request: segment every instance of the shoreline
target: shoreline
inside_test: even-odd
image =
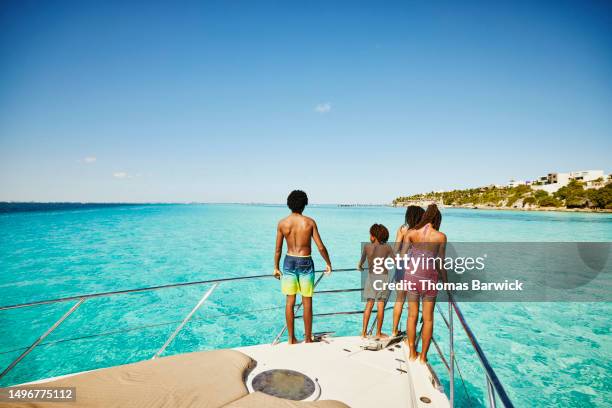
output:
[[[577,208],[546,207],[522,208],[476,205],[442,205],[443,208],[472,209],[470,210],[488,210],[511,211],[522,211],[527,212],[531,211],[540,212],[565,212],[588,213],[593,213],[612,214],[612,209],[599,209]],[[392,207],[406,207],[412,204],[397,204]]]

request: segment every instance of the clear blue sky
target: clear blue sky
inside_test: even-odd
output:
[[[609,173],[612,154],[612,7],[610,2],[566,1],[501,3],[495,2],[274,2],[237,1],[179,2],[5,1],[0,2],[0,200],[73,201],[144,201],[283,202],[288,191],[298,187],[307,190],[313,202],[388,202],[396,196],[425,191],[507,182],[509,178],[530,179],[551,171],[602,169]]]

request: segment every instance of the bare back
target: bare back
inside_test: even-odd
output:
[[[315,222],[311,218],[298,214],[292,213],[292,214],[281,220],[278,225],[279,230],[287,243],[287,253],[292,255],[303,256],[307,256],[311,255],[311,240],[313,237],[316,226]]]
[[[412,244],[417,244],[421,250],[427,250],[435,255],[444,256],[444,252],[446,241],[446,235],[432,227],[430,223],[417,230],[415,229],[408,230],[405,236],[405,240]]]
[[[361,266],[366,260],[369,268],[369,272],[373,274],[374,261],[377,257],[383,259],[394,256],[394,252],[392,247],[386,244],[373,243],[369,243],[364,246],[362,253],[362,257],[359,265]],[[385,267],[383,274],[387,274],[389,272]]]
[[[275,270],[274,274],[278,279],[281,274],[279,266],[284,241],[287,241],[287,255],[300,256],[306,257],[311,255],[311,240],[314,240],[318,250],[326,264],[325,274],[330,274],[332,270],[331,262],[326,248],[321,239],[316,222],[311,218],[304,216],[299,213],[293,213],[279,221],[277,229],[275,255],[274,259],[275,265]]]

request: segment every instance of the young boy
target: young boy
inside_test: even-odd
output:
[[[304,326],[306,343],[312,342],[312,298],[314,290],[314,265],[311,256],[311,240],[314,240],[317,247],[326,264],[325,274],[330,275],[332,268],[328,253],[320,237],[316,222],[312,219],[301,214],[308,203],[308,199],[306,193],[300,190],[293,190],[287,198],[287,205],[291,211],[290,215],[279,221],[277,229],[276,246],[274,261],[275,265],[274,275],[277,279],[281,279],[281,292],[286,295],[286,305],[285,314],[288,333],[288,343],[293,344],[297,343],[294,333],[294,308],[297,292],[302,296]],[[282,274],[279,265],[284,239],[287,243],[287,254],[284,260]]]
[[[389,291],[385,288],[381,288],[381,283],[388,283],[388,271],[384,266],[384,259],[395,256],[393,250],[387,243],[389,236],[388,228],[381,224],[373,224],[370,229],[370,243],[363,247],[361,258],[357,268],[363,271],[363,265],[366,260],[369,268],[367,279],[365,281],[363,292],[363,297],[367,302],[364,310],[362,331],[361,335],[363,338],[367,337],[367,333],[370,316],[375,302],[377,300],[377,327],[376,338],[384,338],[389,336],[381,332],[384,318],[384,310],[386,301],[389,295]],[[374,273],[374,264],[376,258],[383,269],[383,273],[379,274]]]

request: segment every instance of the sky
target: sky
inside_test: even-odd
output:
[[[398,196],[422,192],[507,183],[509,179],[534,179],[549,172],[596,169],[612,172],[612,3],[603,1],[451,2],[310,1],[122,2],[5,0],[0,3],[0,201],[149,202],[252,202],[283,203],[290,189],[305,189],[313,203],[386,203]]]

